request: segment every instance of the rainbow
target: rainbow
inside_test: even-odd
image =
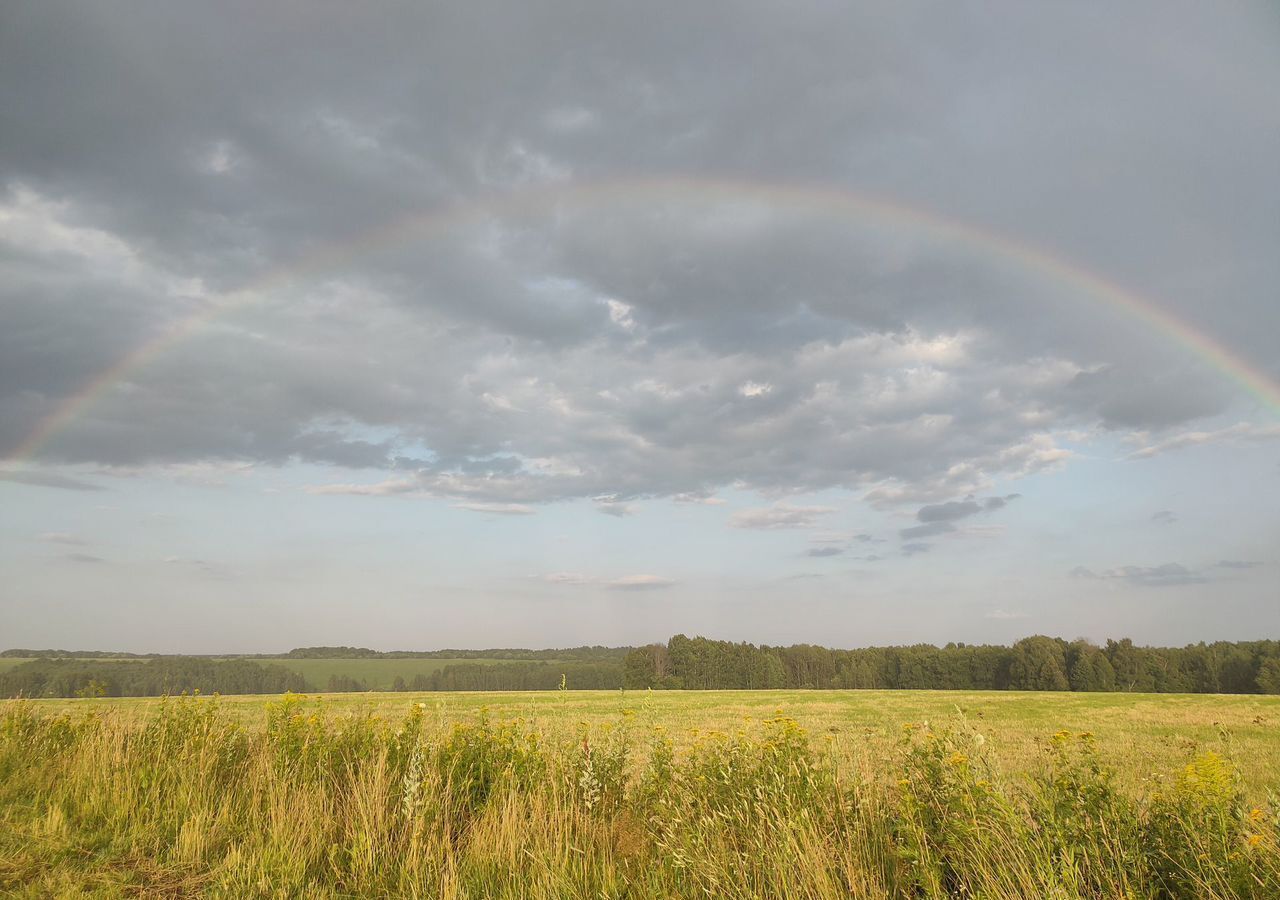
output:
[[[1273,377],[1149,299],[1054,254],[998,232],[889,199],[830,185],[679,176],[614,179],[541,185],[442,206],[391,221],[352,240],[323,245],[271,271],[179,321],[95,377],[38,424],[4,461],[10,464],[31,461],[49,441],[130,374],[220,318],[256,302],[272,290],[412,239],[425,239],[485,217],[544,213],[566,203],[596,206],[654,200],[714,202],[751,201],[779,208],[837,216],[884,228],[900,228],[931,240],[950,244],[1035,279],[1044,279],[1120,312],[1142,326],[1153,329],[1221,373],[1280,416],[1280,386]]]

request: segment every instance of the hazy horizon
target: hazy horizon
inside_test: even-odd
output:
[[[1032,633],[1159,645],[1280,637],[1280,111],[1280,14],[1272,4],[1133,3],[1124,6],[724,4],[615,10],[575,2],[419,8],[47,4],[0,10],[0,646],[183,653],[263,653],[319,644],[404,649],[641,645],[679,633],[773,645],[1006,644]]]

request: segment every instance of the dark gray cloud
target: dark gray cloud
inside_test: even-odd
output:
[[[910,540],[931,537],[954,532],[957,528],[949,522],[943,521],[937,521],[922,525],[905,528],[900,531],[900,536],[904,539]]]
[[[1152,514],[1151,521],[1160,524],[1173,524],[1177,522],[1177,516],[1172,510],[1160,510]]]
[[[916,518],[922,524],[901,529],[899,533],[904,540],[917,540],[957,532],[956,522],[984,512],[992,512],[1003,508],[1022,495],[1014,493],[1003,496],[995,496],[978,499],[971,497],[964,500],[925,505],[918,510]]]
[[[837,556],[846,552],[846,548],[838,546],[820,546],[808,549],[806,553],[807,557],[820,558],[824,558]]]
[[[301,461],[351,470],[320,491],[448,496],[470,507],[616,495],[601,511],[623,515],[633,497],[706,496],[731,483],[776,494],[836,487],[864,491],[875,505],[923,505],[917,539],[976,512],[953,500],[1065,460],[1059,432],[1071,428],[1174,429],[1229,408],[1232,388],[1148,325],[1131,317],[976,237],[982,228],[1017,236],[1144,292],[1260,367],[1275,367],[1280,189],[1280,122],[1266,87],[1280,81],[1280,64],[1255,9],[1144,4],[1109,11],[1105,28],[1087,8],[947,10],[895,3],[794,10],[753,3],[625,10],[569,2],[536,7],[480,2],[449,10],[364,11],[325,3],[300,16],[288,9],[43,3],[0,12],[0,454],[8,454],[110,366],[247,284],[253,296],[125,375],[35,451],[39,462],[118,465],[233,460],[272,465]],[[931,232],[879,208],[839,205],[849,188],[976,226]],[[1,478],[71,488],[56,472],[8,472]],[[1147,448],[1182,445],[1156,432]]]

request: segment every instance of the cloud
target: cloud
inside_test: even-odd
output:
[[[554,584],[583,585],[593,583],[594,579],[581,573],[559,572],[539,576],[535,576],[540,580]]]
[[[1020,611],[1011,611],[999,608],[995,608],[984,613],[984,618],[992,620],[1018,620],[1028,618],[1028,614]]]
[[[84,538],[67,532],[45,532],[37,535],[35,539],[42,542],[55,543],[76,546],[85,546],[88,542]]]
[[[454,504],[454,508],[488,514],[508,516],[514,516],[532,515],[536,511],[531,507],[523,504],[511,503],[466,502]]]
[[[1220,443],[1241,443],[1260,442],[1280,439],[1280,425],[1261,425],[1242,422],[1225,428],[1208,431],[1197,430],[1180,432],[1162,440],[1145,446],[1129,454],[1129,459],[1140,459],[1151,458],[1172,451],[1189,447]]]
[[[54,473],[18,470],[0,470],[0,480],[29,485],[81,491],[94,491],[105,490],[102,486],[85,481]]]
[[[954,501],[922,507],[917,514],[917,519],[923,523],[953,522],[976,514],[980,512],[998,510],[1020,496],[1019,494],[1010,494],[1003,497],[988,497],[980,501],[971,498],[961,501]]]
[[[1214,565],[1219,568],[1241,570],[1256,568],[1264,565],[1261,561],[1228,560],[1221,560]]]
[[[620,518],[634,515],[637,511],[636,507],[619,499],[616,495],[605,495],[593,498],[596,510],[603,514]]]
[[[924,523],[951,522],[970,516],[982,511],[983,506],[974,500],[970,499],[963,501],[951,501],[943,504],[929,505],[922,507],[917,514],[917,519]]]
[[[674,586],[677,582],[673,579],[651,574],[636,574],[610,578],[603,578],[579,573],[562,572],[536,576],[537,580],[552,584],[580,586],[599,586],[609,590],[632,591],[658,590]]]
[[[901,529],[899,533],[904,540],[915,540],[957,532],[956,522],[984,512],[996,511],[1003,508],[1022,495],[1014,493],[1003,496],[994,496],[981,499],[970,498],[960,501],[949,501],[944,503],[922,506],[915,516],[922,524]]]
[[[903,555],[910,557],[929,552],[932,548],[931,544],[919,542],[911,542],[903,544],[901,548]]]
[[[794,506],[783,504],[778,504],[770,507],[741,510],[730,516],[729,525],[736,528],[766,530],[772,530],[816,527],[823,518],[837,511],[835,508],[823,506]]]
[[[697,504],[715,506],[724,505],[727,501],[713,495],[696,492],[681,492],[673,495],[673,501],[684,504]]]
[[[1071,571],[1071,577],[1116,581],[1144,587],[1163,587],[1202,584],[1211,580],[1203,574],[1192,570],[1174,562],[1156,566],[1143,566],[1129,565],[1096,572],[1080,565]]]
[[[0,65],[4,83],[24,85],[23,101],[0,110],[0,308],[0,456],[11,453],[97,379],[160,334],[186,333],[178,353],[151,354],[35,449],[37,462],[141,467],[223,461],[349,469],[312,493],[384,496],[418,492],[466,503],[529,504],[599,496],[712,498],[730,484],[772,497],[828,489],[859,491],[876,507],[940,504],[1070,459],[1056,436],[1089,429],[1184,429],[1236,402],[1225,381],[1156,331],[1109,320],[1104,305],[1058,274],[1070,265],[1091,266],[1193,324],[1215,297],[1214,337],[1244,359],[1272,360],[1280,316],[1274,297],[1279,148],[1265,88],[1280,78],[1276,55],[1249,13],[1186,6],[1155,19],[1141,7],[1114,14],[1103,36],[1089,12],[1069,5],[991,22],[962,9],[943,28],[917,29],[910,6],[790,9],[691,4],[658,16],[647,10],[553,6],[550,12],[477,5],[447,20],[411,6],[378,18],[332,9],[299,21],[279,10],[253,24],[194,6],[164,17],[89,14],[51,4],[15,20]],[[838,197],[853,188],[923,211],[893,224]],[[1000,228],[1034,249],[1010,254],[967,223]],[[1184,435],[1136,451],[1139,457],[1208,439]],[[996,57],[968,53],[978,32],[993,34]],[[1065,257],[1046,274],[1023,264],[1039,254]],[[1062,133],[1108,135],[1086,146],[1059,140]],[[9,473],[2,478],[71,488],[83,486]],[[138,89],[138,72],[148,72],[163,91]],[[1204,180],[1205,158],[1232,159]],[[1054,53],[1066,34],[1084,53]],[[422,86],[421,59],[432,59],[432,85]],[[1197,185],[1173,197],[1164,185]]]
[[[604,583],[607,588],[614,590],[652,590],[661,589],[673,586],[676,582],[672,579],[654,575],[644,574],[619,577]]]
[[[958,529],[951,522],[940,521],[901,529],[899,533],[902,538],[907,540],[931,537],[954,532]]]
[[[421,491],[421,485],[414,479],[396,478],[369,484],[335,484],[306,486],[304,490],[309,494],[319,495],[387,496],[414,493]]]
[[[105,564],[106,560],[99,556],[78,552],[65,554],[63,558],[71,562],[90,564]]]
[[[1152,514],[1151,521],[1161,524],[1173,524],[1177,522],[1177,516],[1172,510],[1161,510]]]
[[[837,556],[846,552],[846,548],[839,546],[831,546],[829,545],[809,548],[805,555],[809,557],[822,558]]]

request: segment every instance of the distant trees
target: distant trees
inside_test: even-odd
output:
[[[335,673],[330,675],[327,681],[325,690],[332,693],[341,692],[363,692],[368,690],[367,683],[349,676]]]
[[[1270,658],[1262,661],[1259,667],[1259,672],[1255,680],[1261,693],[1280,694],[1280,658]]]
[[[521,660],[568,660],[583,661],[620,660],[633,648],[629,647],[608,647],[593,645],[570,648],[532,650],[515,648],[473,649],[447,649],[428,651],[378,651],[366,648],[343,646],[324,646],[296,648],[274,658],[312,659],[408,659],[499,659],[516,661]],[[30,656],[51,655],[31,652]],[[261,655],[256,658],[273,658],[269,655]]]
[[[1051,691],[1064,691],[1070,688],[1066,670],[1065,642],[1044,636],[1033,636],[1018,641],[1013,647],[1009,662],[1009,688],[1016,690]]]
[[[235,694],[277,693],[306,690],[306,683],[302,676],[278,665],[265,665],[243,659],[216,660],[192,657],[162,657],[146,660],[100,660],[77,658],[37,659],[21,664],[0,675],[0,697],[144,696],[175,695],[184,692]]]
[[[1114,669],[1105,654],[1098,647],[1083,641],[1077,641],[1068,646],[1065,657],[1066,661],[1069,686],[1072,691],[1112,691],[1116,689],[1116,681]]]
[[[840,650],[805,644],[782,647],[718,641],[679,634],[664,643],[632,648],[577,648],[571,651],[482,651],[508,654],[501,663],[453,662],[433,672],[396,677],[391,690],[435,691],[554,690],[563,676],[569,689],[688,689],[835,688],[1280,693],[1280,641],[1198,643],[1180,648],[1140,647],[1127,638],[1096,646],[1082,639],[1070,642],[1046,636],[1026,637],[1010,647],[956,643]],[[335,672],[322,684],[307,684],[300,674],[262,659],[182,657],[92,659],[64,654],[58,658],[32,660],[0,674],[0,697],[145,696],[197,690],[206,693],[275,693],[291,690],[365,691],[367,682]],[[359,648],[313,648],[294,651],[298,659],[315,651],[348,651],[347,659],[359,658]]]
[[[417,676],[414,680],[414,689],[436,691],[469,690],[477,691],[492,690],[551,690],[559,688],[563,676],[568,688],[577,690],[616,689],[623,687],[623,666],[616,662],[600,663],[577,663],[516,662],[492,664],[465,663],[449,665],[426,676]]]
[[[665,647],[654,645],[633,649],[624,659],[624,684],[629,688],[835,688],[1202,692],[1280,692],[1280,641],[1198,644],[1180,648],[1137,647],[1131,640],[1109,641],[1101,648],[1083,640],[1071,642],[1044,636],[1031,636],[1009,646],[950,644],[942,648],[926,645],[837,650],[811,645],[776,647],[741,644],[675,635]]]

